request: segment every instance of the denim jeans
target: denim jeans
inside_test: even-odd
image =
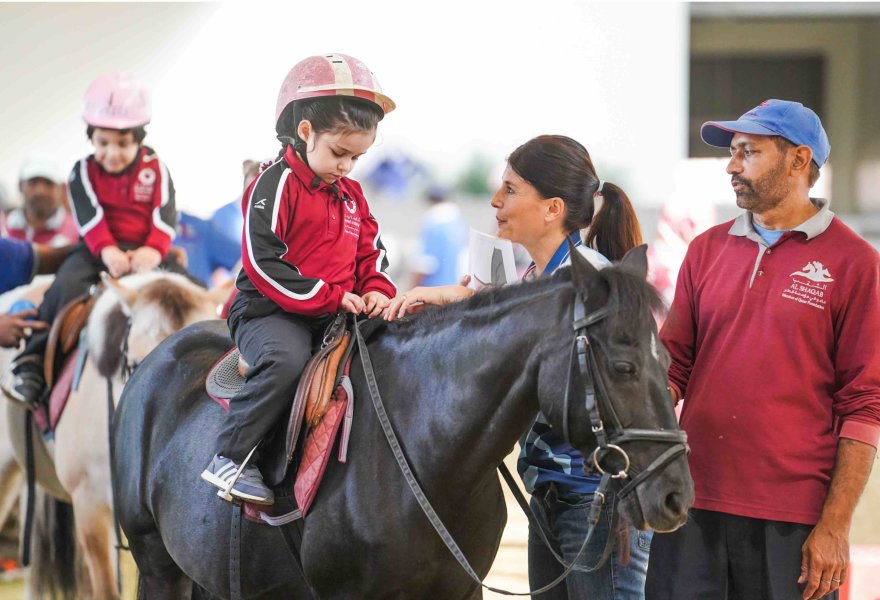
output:
[[[614,539],[610,557],[599,570],[589,573],[572,571],[564,582],[551,590],[534,598],[544,600],[643,600],[652,531],[641,532],[628,525],[629,552],[630,556],[627,566],[620,565],[619,543]],[[588,517],[592,499],[591,495],[559,492],[554,484],[537,489],[531,500],[531,508],[537,520],[543,527],[554,550],[570,563],[575,557],[589,531]],[[539,534],[530,527],[528,546],[530,588],[537,589],[556,579],[564,569],[546,547]],[[609,495],[598,522],[596,531],[578,562],[581,566],[591,566],[596,563],[605,547],[611,524],[610,506],[613,496]]]

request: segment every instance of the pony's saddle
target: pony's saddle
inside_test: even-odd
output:
[[[346,314],[340,313],[328,327],[319,350],[308,362],[300,378],[285,429],[276,431],[262,452],[261,470],[268,485],[277,487],[285,480],[289,467],[299,458],[294,484],[294,493],[299,513],[305,515],[316,493],[341,424],[345,423],[339,445],[338,460],[345,463],[353,413],[353,395],[349,375],[352,353],[351,332],[347,328]],[[206,392],[228,412],[230,399],[243,388],[248,367],[238,349],[234,347],[222,357],[211,369],[206,380]],[[246,505],[246,513],[252,517],[253,507]],[[259,513],[268,523],[271,516]]]
[[[63,307],[51,324],[44,359],[44,375],[47,387],[50,391],[48,403],[34,412],[34,419],[42,435],[51,436],[63,412],[71,392],[76,387],[85,362],[86,351],[82,340],[85,328],[96,298],[97,288],[72,300]]]

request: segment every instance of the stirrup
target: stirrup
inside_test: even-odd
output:
[[[225,489],[218,490],[217,495],[224,500],[231,503],[242,500],[231,495],[231,491],[251,459],[259,444],[254,446],[243,461],[233,477],[227,485]]]

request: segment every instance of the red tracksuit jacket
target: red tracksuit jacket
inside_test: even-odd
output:
[[[264,295],[288,312],[312,316],[338,312],[345,291],[361,294],[376,290],[390,298],[396,294],[396,287],[387,274],[388,262],[380,237],[379,225],[371,213],[360,186],[356,181],[344,177],[331,186],[323,182],[289,148],[284,156],[263,171],[243,195],[242,208],[245,221],[242,243],[243,269],[237,280],[237,287],[241,292]]]
[[[97,163],[93,154],[77,162],[69,177],[69,195],[80,234],[92,253],[98,257],[105,247],[123,245],[136,247],[147,246],[158,250],[164,260],[174,237],[177,219],[174,186],[167,168],[150,147],[142,146],[132,164],[119,174],[109,174]]]

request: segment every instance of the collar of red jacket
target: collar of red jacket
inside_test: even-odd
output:
[[[310,190],[314,192],[326,188],[332,188],[332,185],[325,182],[312,171],[309,166],[305,164],[294,150],[292,146],[288,146],[284,155],[284,159],[298,179]]]

